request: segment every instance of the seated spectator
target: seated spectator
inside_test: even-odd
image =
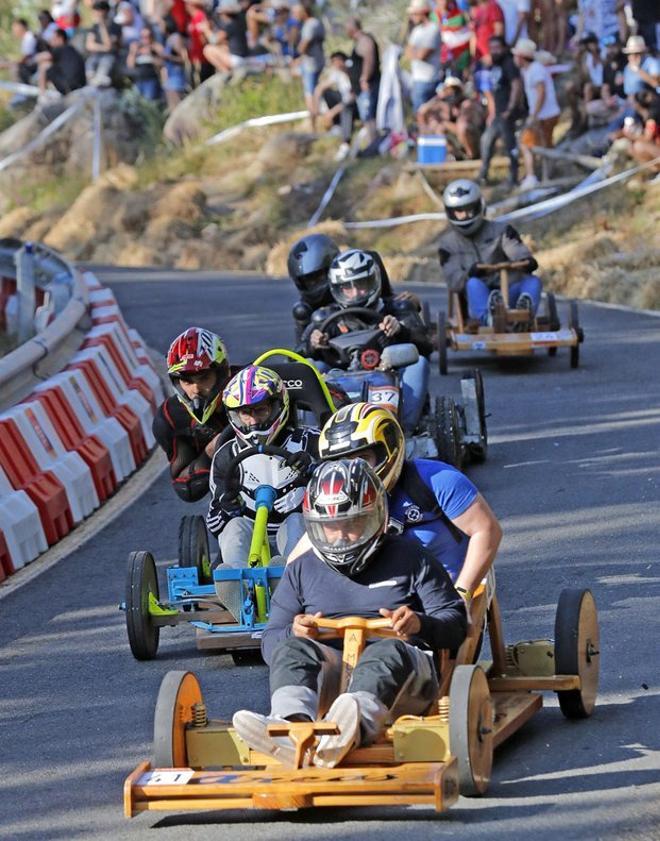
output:
[[[376,137],[376,115],[380,82],[380,57],[377,42],[372,35],[363,31],[360,19],[351,16],[346,23],[346,33],[354,41],[354,46],[350,60],[350,78],[359,116],[367,135],[368,142],[372,143]]]
[[[143,27],[140,33],[140,39],[130,44],[127,59],[127,67],[138,91],[144,98],[153,101],[159,101],[163,95],[160,81],[160,70],[162,66],[163,47],[155,41],[152,30],[148,27]]]
[[[472,36],[469,17],[458,5],[456,0],[437,0],[435,15],[439,25],[441,38],[440,61],[443,72],[447,75],[463,78],[468,69],[470,61],[470,44]]]
[[[611,132],[617,132],[621,130],[627,117],[632,118],[635,122],[639,122],[639,115],[635,105],[635,95],[644,91],[655,91],[660,84],[660,60],[648,55],[646,44],[643,37],[636,35],[629,37],[623,52],[627,57],[627,62],[623,70],[623,90],[626,97],[626,104],[624,109],[617,118],[608,125]]]
[[[473,30],[473,37],[471,45],[471,52],[474,59],[478,62],[489,56],[489,39],[495,35],[504,36],[504,15],[496,0],[478,0],[478,4],[472,7],[471,14]]]
[[[291,15],[288,0],[271,0],[271,9],[273,17],[270,29],[271,42],[275,44],[277,52],[282,56],[294,59],[299,55],[296,46],[300,38],[301,23]]]
[[[38,45],[38,51],[41,52],[47,48],[51,38],[57,28],[57,25],[53,18],[52,14],[47,10],[43,8],[38,14],[40,29],[37,35]]]
[[[529,189],[539,184],[534,172],[534,158],[531,149],[534,145],[551,148],[553,144],[553,131],[558,121],[560,111],[552,77],[547,67],[535,60],[536,44],[529,39],[520,39],[512,51],[515,61],[521,72],[529,113],[524,130],[521,135],[521,151],[526,175],[520,185],[522,189]]]
[[[80,16],[78,10],[78,0],[55,0],[51,8],[51,14],[58,27],[64,30],[70,39],[75,33],[80,23]]]
[[[143,26],[141,17],[129,0],[121,0],[117,7],[117,13],[114,18],[114,22],[121,28],[121,33],[119,39],[119,47],[120,53],[125,60],[131,43],[140,40],[140,36]]]
[[[86,72],[90,84],[98,86],[107,86],[111,84],[112,76],[116,61],[122,30],[120,25],[110,18],[110,6],[107,0],[96,0],[92,8],[93,24],[87,35],[85,49],[87,53]]]
[[[324,45],[325,37],[325,30],[322,22],[313,15],[313,8],[311,0],[302,0],[294,5],[292,11],[293,17],[301,23],[300,39],[297,45],[299,56],[298,60],[301,71],[305,101],[307,107],[311,115],[312,129],[316,128],[313,114],[314,92],[319,81],[320,75],[325,63]]]
[[[36,59],[38,43],[36,35],[32,32],[26,19],[22,18],[13,19],[12,26],[12,33],[16,41],[19,42],[19,48],[20,58],[15,62],[5,62],[4,65],[12,68],[17,79],[24,84],[30,84],[31,80],[37,69]]]
[[[203,51],[205,59],[217,70],[224,73],[230,73],[245,62],[248,52],[246,18],[237,0],[221,0],[218,7],[219,19],[218,27],[214,31],[209,24],[206,34],[207,43]]]
[[[635,95],[635,106],[643,122],[643,126],[639,132],[635,129],[627,135],[631,141],[631,147],[630,152],[633,158],[639,163],[647,163],[660,157],[660,97],[656,92],[644,91]],[[660,172],[660,164],[656,164],[653,169],[656,172]]]
[[[52,36],[49,51],[37,54],[39,78],[39,87],[42,94],[46,92],[48,81],[52,84],[59,93],[65,95],[86,85],[85,63],[81,54],[70,44],[67,33],[62,29],[58,28]]]
[[[461,80],[455,77],[447,77],[434,98],[421,106],[417,113],[418,126],[421,134],[445,135],[451,152],[458,161],[465,158],[475,159],[479,158],[479,141],[484,125],[483,109],[478,101],[465,96]]]
[[[429,0],[413,0],[407,10],[411,27],[405,52],[406,57],[410,60],[412,81],[411,98],[413,109],[416,113],[423,104],[433,98],[440,80],[440,30],[437,23],[430,20],[431,8]]]
[[[626,59],[622,51],[621,43],[618,36],[608,36],[602,40],[602,44],[605,50],[604,59],[603,82],[607,87],[607,91],[611,96],[615,96],[623,100],[625,96],[623,85],[623,71],[626,63]]]
[[[215,70],[214,66],[208,62],[204,55],[204,48],[207,43],[207,34],[210,30],[210,23],[206,12],[207,4],[206,0],[187,0],[186,6],[189,16],[187,33],[189,38],[188,45],[188,54],[192,69],[193,85],[200,84],[214,74]]]
[[[163,85],[168,110],[172,111],[183,98],[188,88],[187,73],[187,52],[185,42],[173,17],[169,16],[165,19],[165,41],[163,49]]]
[[[334,159],[338,161],[344,160],[350,152],[350,143],[353,130],[353,124],[357,111],[354,94],[348,67],[348,56],[343,51],[337,51],[330,56],[330,66],[324,73],[314,92],[314,109],[313,114],[320,117],[326,129],[330,129],[334,125],[340,127],[342,142]],[[321,115],[320,106],[323,100],[328,110]]]

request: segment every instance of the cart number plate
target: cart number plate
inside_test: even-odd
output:
[[[369,387],[369,402],[381,405],[388,406],[397,407],[399,400],[399,394],[398,390],[390,387]]]
[[[191,769],[180,769],[178,770],[157,770],[148,772],[142,775],[137,784],[141,786],[154,785],[182,785],[188,783],[192,778],[195,772]]]
[[[556,332],[531,332],[531,341],[556,341],[560,339],[560,335]]]
[[[485,350],[487,346],[486,342],[481,340],[477,340],[472,343],[472,348],[475,350]]]

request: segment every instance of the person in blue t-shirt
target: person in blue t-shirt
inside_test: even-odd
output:
[[[319,438],[319,454],[322,460],[330,460],[361,457],[372,466],[388,492],[388,500],[390,529],[417,539],[446,569],[462,596],[469,602],[474,590],[492,566],[502,535],[501,527],[494,513],[476,487],[464,474],[444,462],[425,459],[405,460],[405,442],[401,426],[390,412],[374,404],[358,403],[343,407],[328,420]]]

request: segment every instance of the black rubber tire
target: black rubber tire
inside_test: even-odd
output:
[[[480,369],[476,368],[470,371],[464,378],[472,378],[475,382],[475,390],[479,415],[481,445],[470,445],[470,454],[471,460],[475,463],[482,463],[487,459],[488,439],[485,398],[485,392],[482,373]]]
[[[184,515],[180,521],[179,532],[179,567],[196,567],[198,574],[198,583],[203,584],[212,583],[211,559],[208,535],[204,518],[200,515]]]
[[[240,666],[250,666],[263,665],[265,664],[260,649],[236,649],[229,652],[235,665]]]
[[[463,449],[461,443],[460,426],[458,412],[455,402],[451,397],[444,396],[436,398],[434,410],[434,438],[438,452],[438,459],[460,469],[463,461]]]
[[[194,715],[193,704],[203,701],[201,688],[197,679],[193,672],[181,671],[168,671],[161,682],[154,713],[153,742],[153,768],[161,768],[186,767],[188,763],[185,745],[185,728],[192,720]]]
[[[462,665],[455,668],[452,678],[449,695],[450,703],[449,731],[451,753],[458,761],[459,791],[461,795],[471,797],[484,795],[488,788],[492,766],[493,750],[493,709],[486,676],[480,666],[472,665]]]
[[[448,370],[447,349],[447,338],[446,327],[447,323],[445,311],[439,311],[437,322],[437,342],[438,364],[438,370],[441,375],[447,375]]]
[[[432,323],[430,311],[430,307],[428,301],[423,301],[421,311],[421,318],[427,330],[431,331],[433,326]]]
[[[583,339],[583,333],[579,321],[578,305],[576,300],[571,300],[569,306],[569,328],[574,329],[578,337],[578,343],[570,348],[570,368],[577,369],[579,365],[580,353],[580,344]]]
[[[554,332],[559,330],[561,326],[558,314],[556,299],[554,293],[548,291],[547,296],[547,312],[548,330]]]
[[[596,606],[592,594],[589,589],[569,588],[561,592],[557,608],[554,633],[555,643],[555,675],[579,675],[582,682],[581,689],[558,691],[557,695],[562,714],[569,719],[582,719],[590,716],[594,709],[598,685],[600,660],[598,622]]]
[[[137,551],[130,554],[128,566],[126,588],[126,621],[129,644],[134,657],[140,661],[152,660],[156,657],[159,642],[160,628],[152,623],[148,608],[149,592],[153,593],[158,601],[159,597],[159,587],[154,557],[148,551]]]

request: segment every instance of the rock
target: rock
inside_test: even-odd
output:
[[[188,222],[197,221],[205,215],[206,207],[206,196],[198,181],[184,181],[172,187],[158,200],[151,213],[152,218],[176,218]]]
[[[275,135],[265,142],[257,154],[256,161],[263,167],[263,172],[284,171],[291,172],[298,161],[303,160],[316,138],[313,134],[294,132],[284,132]]]
[[[0,238],[12,237],[21,238],[25,229],[36,220],[37,216],[33,211],[26,207],[17,207],[3,216],[0,220]]]
[[[198,138],[204,129],[204,124],[217,114],[226,82],[226,77],[222,74],[215,74],[194,90],[174,108],[166,122],[163,131],[164,138],[175,145],[182,145],[187,141]]]
[[[111,220],[123,199],[122,194],[113,188],[102,184],[93,184],[84,189],[74,203],[49,232],[45,239],[46,244],[64,252],[73,259],[88,259],[87,255],[101,242],[107,239],[112,233]]]

